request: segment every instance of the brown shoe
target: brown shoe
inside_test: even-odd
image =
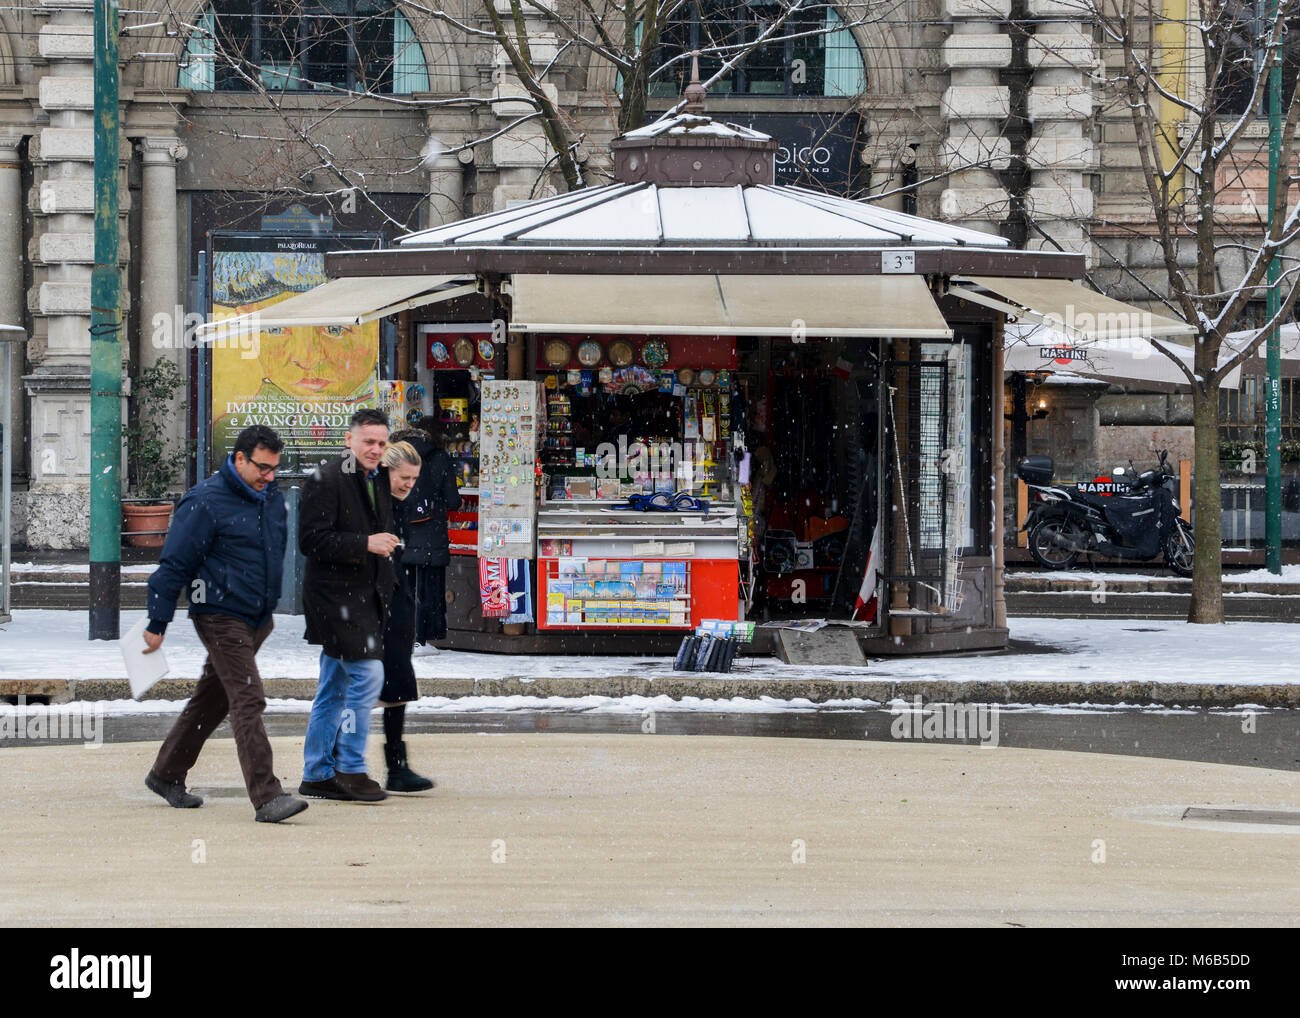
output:
[[[349,773],[336,771],[335,779],[356,801],[377,802],[387,798],[387,794],[379,784],[363,772],[357,773]]]
[[[339,782],[335,776],[323,781],[310,782],[306,781],[301,782],[298,791],[299,795],[332,800],[349,801],[353,798],[351,792]]]

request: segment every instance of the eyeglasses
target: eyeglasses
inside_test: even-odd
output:
[[[258,472],[261,476],[272,476],[278,471],[278,465],[266,465],[250,459],[248,461]]]

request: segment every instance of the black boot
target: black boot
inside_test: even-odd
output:
[[[407,765],[405,742],[386,743],[384,747],[388,770],[386,789],[395,792],[416,792],[428,790],[435,786],[435,782],[416,774]]]

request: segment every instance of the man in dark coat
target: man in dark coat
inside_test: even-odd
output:
[[[272,614],[279,598],[286,538],[286,509],[274,479],[284,442],[266,426],[252,426],[238,434],[233,451],[217,473],[191,488],[178,504],[156,571],[149,577],[147,653],[159,649],[183,589],[189,596],[191,621],[209,654],[195,692],[171,729],[145,782],[174,808],[200,807],[202,799],[185,791],[185,778],[209,735],[229,715],[245,784],[258,821],[278,822],[307,809],[307,802],[284,792],[273,770],[272,751],[262,719],[266,703],[254,655],[272,631]]]
[[[307,642],[321,646],[320,675],[306,735],[301,794],[332,799],[379,801],[386,797],[382,788],[366,774],[365,753],[370,717],[383,682],[383,635],[396,578],[391,556],[400,543],[393,533],[392,502],[385,472],[378,467],[390,433],[386,416],[376,409],[362,409],[353,416],[346,437],[346,452],[318,468],[303,485],[300,507],[299,546],[306,559],[303,595]]]

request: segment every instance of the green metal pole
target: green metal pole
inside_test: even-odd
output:
[[[1274,574],[1281,574],[1281,486],[1280,343],[1279,330],[1273,327],[1267,339],[1267,365],[1265,394],[1266,538],[1266,568]],[[1271,230],[1276,214],[1276,187],[1280,170],[1282,89],[1279,48],[1269,53],[1269,198],[1268,221]],[[1279,280],[1280,270],[1279,260],[1274,256],[1268,267],[1267,314],[1270,321],[1280,308]],[[1279,0],[1270,0],[1270,21],[1276,20]]]
[[[118,0],[95,0],[94,93],[94,264],[91,280],[91,331],[90,586],[89,639],[115,640],[119,638],[121,491],[121,401],[120,278],[118,262],[119,202],[118,118],[119,114]]]

